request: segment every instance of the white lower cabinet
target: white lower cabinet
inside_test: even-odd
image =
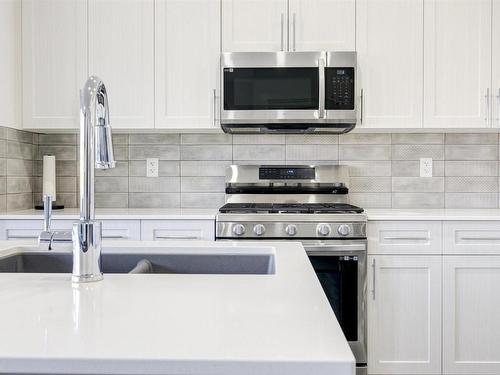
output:
[[[496,375],[500,373],[500,256],[486,256],[445,256],[443,263],[443,374],[487,374]]]
[[[368,323],[368,374],[441,374],[441,256],[378,255],[368,257],[368,292],[367,297]]]

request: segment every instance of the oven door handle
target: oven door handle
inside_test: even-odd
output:
[[[355,252],[363,252],[367,250],[366,243],[361,243],[339,244],[327,244],[329,243],[321,244],[307,244],[307,242],[302,242],[303,245],[307,253],[313,255],[319,255],[333,253],[340,253],[348,251],[350,252],[354,251]]]

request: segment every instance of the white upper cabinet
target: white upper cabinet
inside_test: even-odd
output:
[[[424,31],[424,127],[451,128],[477,128],[490,126],[489,110],[491,106],[491,72],[491,45],[492,37],[491,20],[492,0],[425,0]]]
[[[215,128],[217,124],[217,118],[220,48],[220,2],[216,0],[157,0],[155,14],[155,30],[156,104],[156,115],[155,119],[157,128]]]
[[[500,282],[500,256],[448,256],[444,258],[443,271],[443,374],[500,374],[500,347],[499,343],[500,333],[500,296],[498,289]]]
[[[367,305],[368,309],[368,374],[441,374],[441,256],[370,256],[369,260]]]
[[[492,123],[492,127],[500,128],[500,0],[493,0],[493,16],[492,18],[493,22],[492,26],[493,30],[492,35],[493,55],[492,62],[493,60],[492,71],[493,74],[492,79]]]
[[[51,129],[66,129],[77,128],[79,124],[79,91],[87,77],[87,2],[83,0],[24,0],[22,4],[22,33],[23,73],[23,127],[28,128]]]
[[[355,0],[289,0],[288,46],[290,51],[316,51],[320,50],[335,51],[355,51],[356,9]]]
[[[154,128],[154,0],[89,0],[89,25],[88,29],[89,41],[89,74],[98,76],[104,81],[109,96],[110,116],[112,128]]]
[[[357,0],[357,44],[360,87],[360,97],[362,108],[357,128],[417,128],[422,126],[423,58],[423,0]]]
[[[0,55],[0,87],[3,87],[0,91],[0,126],[16,127],[20,127],[21,123],[21,2],[18,0],[2,0],[0,3],[0,49],[2,52]]]
[[[222,29],[223,51],[232,52],[300,51],[337,50],[354,50],[355,46],[356,8],[355,0],[222,0]]]
[[[226,52],[250,52],[283,51],[287,49],[288,41],[287,31],[288,19],[288,11],[287,0],[222,0],[222,49]]]

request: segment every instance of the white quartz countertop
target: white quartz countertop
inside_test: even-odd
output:
[[[366,212],[368,219],[372,221],[401,220],[428,220],[439,221],[456,220],[460,221],[483,220],[500,220],[500,209],[367,209]]]
[[[163,220],[214,220],[219,209],[162,209],[130,208],[128,209],[96,209],[96,218],[102,220],[106,219],[113,220],[140,219]],[[20,219],[43,219],[43,210],[29,209],[31,210],[25,210],[0,213],[0,220],[5,219],[11,220]],[[55,210],[52,211],[52,219],[75,219],[79,218],[79,209],[75,208],[67,208],[69,209]]]
[[[149,252],[198,252],[203,254],[228,251],[247,252],[258,247],[275,254],[276,274],[265,275],[135,274],[105,274],[102,282],[72,285],[69,274],[42,274],[0,273],[0,373],[114,374],[239,375],[277,374],[298,375],[355,375],[354,358],[302,246],[298,243],[204,242],[191,241],[173,242],[111,242],[104,242],[104,252],[136,251],[138,246]],[[22,250],[31,242],[0,241],[0,257]]]

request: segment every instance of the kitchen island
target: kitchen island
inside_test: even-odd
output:
[[[253,275],[235,274],[105,274],[102,282],[72,285],[70,274],[0,273],[0,373],[47,374],[161,374],[192,375],[199,374],[236,375],[240,374],[335,375],[354,375],[355,362],[347,342],[300,243],[246,243],[187,241],[169,243],[141,241],[107,241],[103,253],[130,249],[161,252],[196,251],[207,255],[222,250],[242,253],[256,246],[267,248],[274,254],[274,273]],[[0,258],[21,251],[37,251],[32,242],[0,241]]]

